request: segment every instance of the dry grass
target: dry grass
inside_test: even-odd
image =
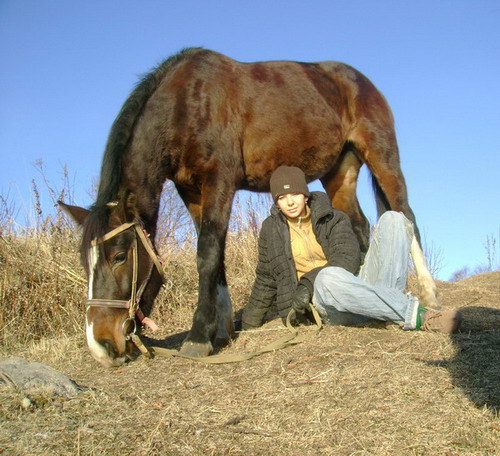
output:
[[[386,329],[327,327],[316,337],[310,328],[301,328],[312,337],[302,344],[236,364],[207,365],[176,358],[147,360],[143,358],[113,371],[100,366],[90,357],[84,342],[82,299],[86,293],[76,252],[78,238],[57,220],[22,233],[4,229],[0,234],[0,357],[17,356],[48,363],[85,387],[77,398],[69,400],[30,392],[31,408],[21,408],[24,392],[0,389],[0,453],[20,455],[368,455],[486,456],[500,454],[500,272],[483,274],[454,283],[438,282],[444,307],[465,307],[463,332],[450,338],[445,335],[402,331],[392,325]],[[197,295],[194,249],[189,228],[185,228],[183,241],[173,240],[168,228],[161,233],[169,250],[163,251],[166,274],[173,286],[159,295],[153,316],[163,330],[154,338],[166,338],[174,347],[189,327]],[[253,215],[245,220],[236,213],[227,247],[228,279],[236,311],[248,300],[256,258],[256,235],[264,200],[259,201]],[[258,330],[241,333],[225,353],[252,351],[281,336],[284,329],[276,319]]]
[[[30,339],[59,334],[71,334],[81,329],[82,298],[85,294],[86,282],[84,278],[83,271],[78,262],[76,237],[68,230],[63,232],[37,231],[33,230],[17,234],[10,233],[0,237],[0,259],[2,266],[0,273],[0,340],[3,345],[13,347]]]
[[[19,348],[16,353],[30,359],[48,362],[88,388],[73,400],[32,396],[33,408],[24,411],[19,405],[24,395],[20,392],[2,391],[0,411],[3,424],[0,434],[4,450],[10,454],[72,454],[205,455],[209,454],[374,455],[498,455],[500,394],[499,375],[499,291],[497,286],[500,273],[492,273],[469,283],[439,284],[444,298],[462,296],[466,299],[476,296],[474,304],[466,313],[464,332],[451,338],[438,334],[399,331],[395,326],[387,329],[326,327],[320,334],[299,345],[238,364],[213,366],[177,359],[142,359],[116,370],[104,369],[91,359],[84,346],[83,334],[41,341]],[[275,320],[259,331],[242,333],[227,352],[251,351],[281,334],[281,326]],[[165,335],[173,328],[165,327]]]

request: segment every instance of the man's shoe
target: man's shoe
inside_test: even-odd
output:
[[[421,323],[421,325],[419,329],[427,331],[438,332],[452,334],[458,330],[462,321],[462,316],[460,312],[454,309],[446,310],[437,310],[421,307],[419,308]]]

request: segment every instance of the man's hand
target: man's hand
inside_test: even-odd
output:
[[[309,308],[309,304],[311,299],[311,295],[309,290],[307,286],[303,284],[299,283],[293,295],[292,300],[292,308],[299,314],[303,315]]]

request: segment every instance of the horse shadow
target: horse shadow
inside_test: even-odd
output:
[[[143,334],[140,336],[142,341],[147,345],[153,347],[157,347],[175,350],[180,350],[184,341],[189,333],[189,331],[183,331],[181,332],[169,335],[162,339],[153,338]],[[242,310],[238,310],[234,316],[234,330],[235,332],[232,337],[231,342],[233,342],[238,339],[242,324]],[[224,348],[228,346],[229,341],[221,341],[216,339],[212,354],[217,354]]]
[[[449,370],[454,385],[462,390],[474,405],[479,408],[486,407],[496,414],[500,411],[500,309],[473,306],[460,308],[463,318],[460,332],[452,335],[451,339],[456,348],[456,355],[448,361],[427,361],[426,364],[444,366]]]
[[[161,339],[152,338],[143,334],[141,336],[141,340],[147,345],[153,347],[157,347],[176,350],[180,350],[183,342],[188,335],[189,331],[183,331],[178,333],[172,334]]]

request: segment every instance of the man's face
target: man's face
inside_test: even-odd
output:
[[[306,196],[300,193],[289,194],[283,195],[278,198],[276,203],[281,211],[289,218],[295,218],[306,215],[306,211],[305,207],[308,200]]]

